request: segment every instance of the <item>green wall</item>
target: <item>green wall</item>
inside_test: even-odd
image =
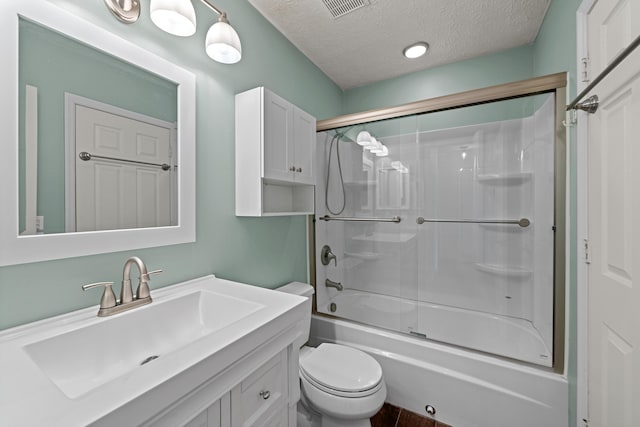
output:
[[[508,50],[441,66],[356,88],[346,90],[344,98],[344,114],[378,108],[399,105],[410,102],[499,84],[507,82],[525,79],[532,77],[533,57],[533,46],[524,46]]]
[[[210,60],[204,52],[204,39],[209,26],[218,18],[200,2],[194,2],[199,22],[198,33],[187,39],[171,36],[156,28],[150,21],[148,7],[143,8],[141,19],[134,25],[121,24],[111,15],[102,1],[49,0],[54,3],[104,28],[193,72],[197,80],[196,109],[196,187],[197,243],[187,244],[4,267],[0,267],[0,330],[95,304],[99,302],[99,292],[82,292],[80,285],[94,281],[121,281],[124,261],[131,255],[140,255],[150,269],[163,268],[165,273],[155,277],[151,283],[152,289],[211,273],[221,277],[262,286],[272,287],[293,280],[307,280],[306,226],[305,217],[261,218],[236,218],[234,212],[234,95],[249,88],[264,85],[320,119],[341,114],[342,91],[277,31],[247,1],[217,0],[216,5],[227,12],[231,22],[240,35],[243,46],[243,60],[236,65],[223,65]]]

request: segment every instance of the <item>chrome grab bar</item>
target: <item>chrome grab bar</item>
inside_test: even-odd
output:
[[[523,228],[527,228],[530,224],[530,220],[526,218],[522,218],[518,220],[466,220],[462,219],[458,220],[440,219],[426,219],[422,217],[418,217],[416,220],[417,224],[422,224],[426,222],[437,223],[469,223],[492,224],[498,224],[517,225]]]
[[[319,220],[328,221],[348,221],[371,222],[387,222],[400,223],[401,219],[398,215],[391,218],[367,218],[345,217],[332,217],[328,215],[323,216],[318,218]]]

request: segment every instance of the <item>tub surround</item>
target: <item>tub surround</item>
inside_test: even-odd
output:
[[[3,331],[0,335],[0,375],[3,379],[0,389],[0,410],[3,419],[13,426],[50,425],[173,425],[186,422],[216,408],[224,416],[232,407],[219,404],[230,401],[242,411],[225,415],[249,424],[260,418],[280,419],[283,425],[291,425],[286,419],[294,420],[298,395],[298,349],[291,344],[309,327],[310,307],[304,298],[220,279],[211,275],[153,291],[153,303],[128,312],[105,318],[96,317],[97,306]],[[256,398],[263,389],[245,395],[247,377],[271,392]],[[151,352],[160,357],[146,361],[129,360],[138,350]],[[56,354],[57,350],[66,352],[66,358]]]

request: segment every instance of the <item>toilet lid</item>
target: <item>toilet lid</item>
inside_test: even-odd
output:
[[[323,343],[307,356],[300,360],[300,369],[309,379],[330,389],[345,392],[358,392],[368,390],[377,386],[382,381],[382,369],[375,359],[362,351],[342,345]]]

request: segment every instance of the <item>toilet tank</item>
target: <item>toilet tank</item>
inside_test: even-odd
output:
[[[307,312],[310,318],[312,310],[312,297],[314,293],[314,288],[310,285],[305,283],[299,282],[291,282],[287,284],[277,288],[275,290],[292,294],[303,296],[307,298]],[[308,341],[309,337],[309,329],[307,329],[305,334],[304,334],[296,340],[296,344],[301,347]]]

